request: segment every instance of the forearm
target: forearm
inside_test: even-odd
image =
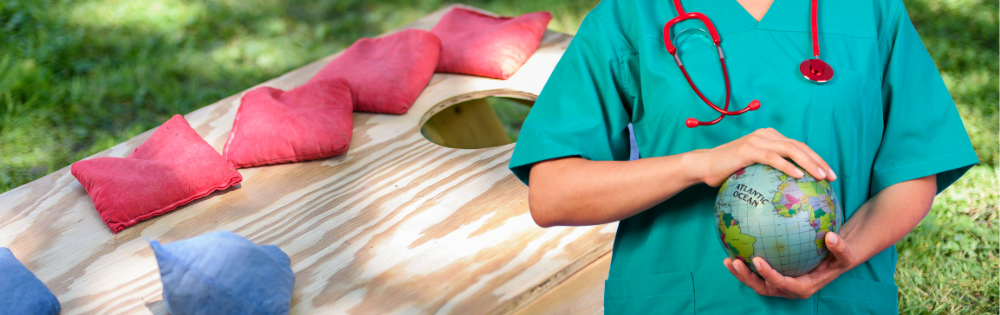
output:
[[[635,161],[592,161],[581,158],[565,158],[538,162],[531,167],[529,182],[529,207],[533,218],[539,226],[568,225],[592,225],[618,221],[632,216],[667,200],[688,187],[700,183],[716,186],[720,185],[735,172],[742,168],[757,163],[770,165],[796,178],[801,178],[805,174],[786,158],[790,159],[808,171],[813,177],[832,181],[836,179],[832,169],[811,149],[803,143],[788,138],[771,128],[757,130],[740,138],[711,149],[696,150],[669,156],[642,159]]]
[[[689,165],[690,155],[685,154],[642,159],[634,161],[592,161],[580,158],[566,158],[540,162],[532,166],[529,187],[529,206],[533,219],[541,226],[568,225],[572,226],[600,224],[622,220],[652,207],[700,181]]]
[[[932,205],[937,190],[935,174],[921,178],[899,183],[886,188],[862,205],[846,224],[842,227],[840,235],[849,243],[853,245],[858,257],[854,265],[860,264],[899,241],[915,228],[927,214]]]

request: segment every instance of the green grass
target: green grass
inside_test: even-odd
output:
[[[900,312],[908,314],[997,314],[1000,310],[1000,220],[997,165],[1000,122],[998,115],[998,66],[998,5],[996,1],[956,0],[906,1],[910,17],[938,67],[955,101],[981,162],[959,181],[939,195],[930,213],[915,230],[898,243],[899,259],[896,275],[897,283],[900,287]]]
[[[897,283],[900,287],[900,309],[902,313],[917,314],[995,314],[1000,312],[998,297],[1000,293],[998,270],[1000,266],[1000,257],[997,252],[1000,245],[997,235],[1000,219],[997,202],[998,194],[998,179],[996,170],[988,166],[977,166],[938,197],[930,213],[917,228],[897,244],[899,257],[896,275]]]
[[[0,192],[5,192],[157,126],[174,114],[189,112],[346,47],[358,38],[377,35],[412,21],[447,4],[432,0],[400,0],[379,2],[359,0],[76,0],[0,0]],[[916,230],[899,243],[900,261],[897,272],[902,312],[940,314],[1000,313],[997,188],[998,137],[998,5],[996,0],[906,0],[908,11],[954,98],[982,163],[940,196],[930,214]],[[517,0],[511,1],[478,0],[465,2],[506,16],[547,9],[555,17],[549,28],[573,34],[583,17],[598,1]]]

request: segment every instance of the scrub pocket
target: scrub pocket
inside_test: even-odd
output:
[[[813,85],[813,98],[809,116],[809,128],[805,142],[830,164],[840,176],[857,176],[860,160],[865,149],[863,138],[870,131],[865,129],[868,125],[868,121],[876,116],[874,112],[880,96],[875,80],[855,70],[842,67],[836,70],[834,78],[830,82]]]
[[[688,273],[663,273],[656,274],[605,280],[605,297],[604,308],[605,314],[611,315],[620,314],[694,314],[694,291],[692,275]]]
[[[898,286],[891,284],[848,278],[839,278],[819,291],[819,297],[818,314],[822,315],[829,314],[833,315],[848,314],[898,314]]]

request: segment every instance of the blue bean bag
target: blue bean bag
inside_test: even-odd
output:
[[[234,233],[222,231],[209,233],[163,245],[156,241],[150,242],[158,262],[163,288],[164,300],[170,313],[174,315],[201,314],[288,314],[291,302],[294,280],[289,257],[275,245],[258,245]]]
[[[58,314],[61,308],[57,299],[45,285],[15,257],[11,251],[7,248],[0,247],[0,314]]]

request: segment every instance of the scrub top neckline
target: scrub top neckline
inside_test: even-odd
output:
[[[744,15],[749,16],[751,20],[753,20],[755,24],[758,24],[765,20],[770,14],[772,12],[771,9],[778,0],[773,0],[772,2],[766,10],[764,16],[762,16],[760,21],[753,17],[753,14],[749,12],[746,7],[741,4],[738,0],[732,0],[732,2],[735,2],[743,11]]]
[[[759,22],[736,0],[712,0],[704,1],[682,0],[682,4],[687,12],[703,12],[715,25],[720,35],[753,30],[766,30],[781,31],[810,32],[810,1],[804,1],[800,2],[780,0],[774,0],[766,13]],[[670,4],[672,10],[676,15],[676,9]],[[824,11],[822,7],[819,10],[821,16]],[[822,25],[820,30],[823,34]]]
[[[773,11],[775,4],[774,2],[760,22],[759,22],[740,4],[735,0],[716,0],[702,1],[682,0],[683,9],[687,12],[700,12],[706,15],[716,27],[720,35],[757,29],[763,23],[772,19]],[[677,14],[676,8],[671,5],[675,14]]]

